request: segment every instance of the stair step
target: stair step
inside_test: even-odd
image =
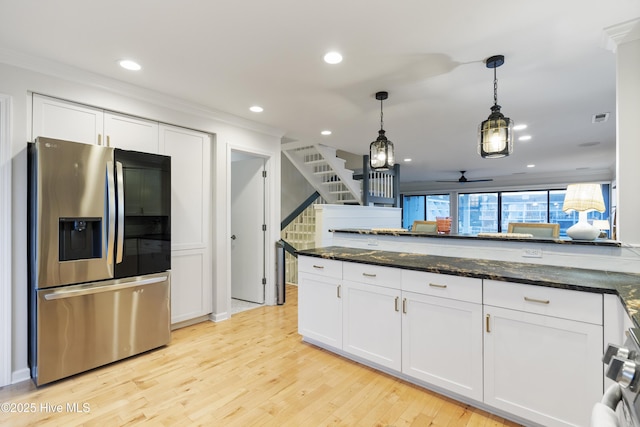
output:
[[[327,164],[326,160],[322,159],[318,159],[318,160],[307,161],[303,162],[308,165],[326,164]]]

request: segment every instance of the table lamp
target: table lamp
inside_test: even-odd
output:
[[[605,207],[600,184],[594,183],[581,183],[579,184],[570,184],[567,188],[562,210],[566,213],[577,211],[579,214],[579,221],[567,230],[567,235],[573,239],[578,240],[594,240],[600,234],[600,230],[587,222],[587,213],[591,211],[605,212]]]

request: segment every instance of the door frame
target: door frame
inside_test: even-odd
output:
[[[272,218],[272,211],[274,208],[274,197],[272,184],[275,178],[273,175],[276,169],[277,163],[273,152],[258,149],[234,144],[227,144],[226,155],[227,180],[226,221],[226,240],[225,245],[227,253],[231,255],[231,171],[232,165],[231,157],[232,151],[241,152],[251,156],[263,158],[265,163],[264,168],[267,174],[265,181],[264,207],[266,228],[264,249],[265,253],[265,272],[266,282],[264,290],[265,296],[265,305],[276,305],[275,278],[275,274],[272,274],[272,270],[275,271],[274,265],[275,261],[275,243],[277,239],[271,242],[273,233],[274,227],[279,227]],[[230,255],[226,263],[227,269],[227,311],[227,317],[231,311],[231,278],[232,272]],[[274,250],[270,251],[269,246],[273,242]]]
[[[252,168],[254,164],[260,163],[260,167],[251,180],[260,179],[259,185],[261,186],[260,197],[263,197],[260,203],[261,211],[260,226],[267,223],[266,196],[267,187],[266,184],[266,177],[262,176],[266,170],[266,158],[244,151],[232,150],[230,172],[231,180],[230,184],[232,189],[234,186],[234,172],[238,172],[236,168],[245,168],[245,161],[252,161]],[[262,262],[260,274],[260,279],[267,277],[266,251],[267,234],[266,230],[262,230],[261,235],[257,240],[261,242],[261,252]],[[237,249],[231,252],[231,263],[232,267],[230,280],[231,286],[230,293],[233,300],[234,284],[238,287],[238,282],[233,275],[238,273],[238,265],[234,268],[234,256],[245,256],[244,252],[237,254]],[[239,229],[237,222],[233,228],[235,219],[241,214],[237,211],[231,211],[230,220],[231,232],[238,235]],[[261,283],[261,292],[260,302],[247,300],[259,304],[266,304],[266,283]],[[237,197],[231,192],[230,197],[231,205],[233,205],[234,198]],[[252,227],[254,224],[246,224]],[[251,169],[252,175],[255,170]],[[236,158],[234,162],[234,155]],[[231,239],[233,240],[233,234]]]
[[[12,97],[0,94],[0,219],[0,271],[0,383],[0,387],[11,383],[12,369],[12,329],[13,325],[12,318],[12,255],[11,246],[12,242],[11,233],[12,228],[11,201],[11,152],[11,111]]]

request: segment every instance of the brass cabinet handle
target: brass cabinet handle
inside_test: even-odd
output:
[[[443,288],[441,289],[447,288],[447,285],[443,285],[431,283],[429,283],[429,286],[432,287],[439,288]]]
[[[403,298],[402,307],[402,312],[405,314],[407,314],[407,299],[405,298]]]
[[[396,312],[400,311],[399,308],[399,298],[397,295],[395,298],[395,310]]]
[[[108,134],[106,137],[106,146],[109,147],[110,147],[110,137]]]
[[[102,145],[102,135],[100,134],[99,133],[97,137],[98,141],[97,145],[100,145],[98,146]]]
[[[532,302],[544,304],[549,304],[550,302],[550,300],[545,300],[530,298],[525,296],[524,299],[524,300],[528,302]]]
[[[317,265],[313,265],[313,268],[320,269],[324,269],[324,266]]]
[[[362,273],[363,276],[368,277],[375,278],[376,276],[376,274],[364,273]]]
[[[490,327],[490,314],[487,314],[486,317],[486,332],[489,333],[491,332]]]
[[[341,285],[338,285],[337,288],[337,297],[340,298],[341,298]]]

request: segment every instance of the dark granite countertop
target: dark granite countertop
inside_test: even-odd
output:
[[[327,247],[297,251],[301,255],[360,263],[445,274],[551,287],[588,292],[614,294],[618,295],[636,324],[640,327],[640,274],[624,273],[546,265],[453,257],[449,257],[409,253],[331,246]]]
[[[413,232],[401,229],[354,229],[333,229],[328,231],[332,232],[371,235],[402,236],[406,236],[428,238],[453,239],[468,239],[502,241],[508,241],[527,242],[575,245],[598,246],[621,247],[622,243],[616,240],[602,239],[596,239],[591,241],[583,240],[573,240],[569,238],[551,238],[529,237],[508,237],[507,235],[496,233],[492,236],[486,235],[446,234],[440,234],[433,232]],[[485,233],[489,235],[495,233]]]

